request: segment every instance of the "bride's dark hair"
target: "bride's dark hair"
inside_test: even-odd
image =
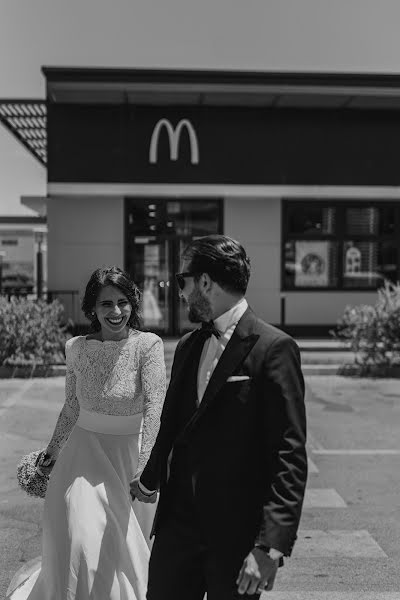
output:
[[[132,307],[132,312],[127,325],[134,330],[140,328],[141,324],[139,309],[141,293],[129,274],[118,267],[112,266],[113,267],[100,268],[96,269],[92,274],[87,284],[82,304],[82,311],[91,323],[91,329],[95,332],[100,331],[101,327],[96,315],[93,312],[97,299],[102,288],[109,285],[118,288],[127,298]]]

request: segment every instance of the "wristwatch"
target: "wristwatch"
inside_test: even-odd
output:
[[[259,549],[265,552],[271,560],[279,560],[283,557],[283,553],[273,548],[270,548],[261,542],[255,542],[254,547]]]

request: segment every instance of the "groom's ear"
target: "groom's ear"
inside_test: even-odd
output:
[[[208,273],[204,273],[200,276],[199,281],[199,285],[201,290],[204,291],[209,291],[212,287],[214,283]]]

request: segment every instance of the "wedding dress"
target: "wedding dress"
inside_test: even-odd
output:
[[[150,546],[149,536],[156,505],[131,502],[128,482],[145,466],[157,434],[166,385],[162,340],[154,334],[130,330],[129,338],[119,341],[99,341],[80,336],[70,339],[66,345],[66,399],[49,445],[61,450],[50,477],[44,504],[42,554],[41,560],[18,573],[9,586],[6,600],[145,600]]]

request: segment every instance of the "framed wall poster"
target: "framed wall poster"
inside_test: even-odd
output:
[[[329,287],[329,264],[328,259],[329,241],[296,241],[295,246],[295,257],[296,261],[295,282],[295,287]]]

